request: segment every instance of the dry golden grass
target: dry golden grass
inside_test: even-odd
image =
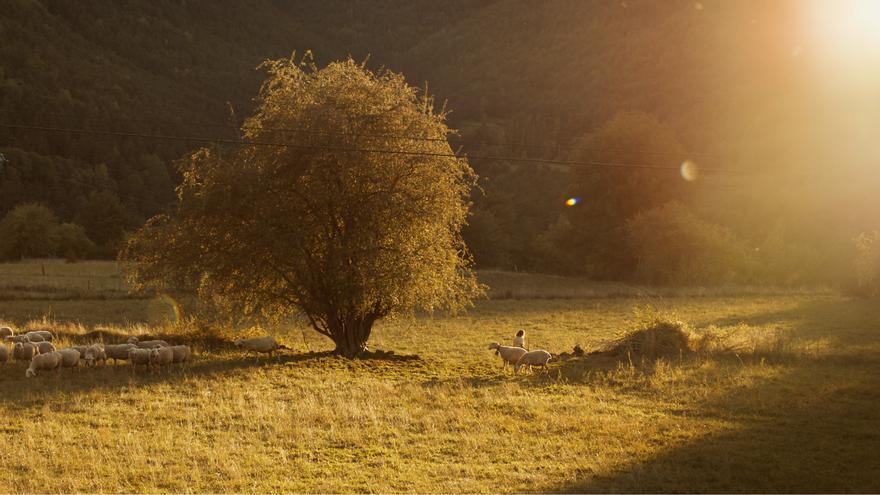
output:
[[[296,350],[276,359],[246,357],[213,336],[232,336],[232,329],[205,329],[161,322],[170,312],[159,300],[0,301],[0,319],[21,326],[50,313],[52,321],[31,322],[32,327],[52,324],[68,342],[87,334],[110,341],[131,333],[171,335],[196,345],[196,360],[183,369],[133,374],[126,365],[52,373],[25,380],[23,363],[8,363],[0,369],[2,433],[0,492],[509,492],[522,491],[631,492],[880,491],[880,422],[880,309],[875,301],[852,300],[830,295],[781,295],[753,297],[652,298],[660,311],[674,311],[698,337],[708,332],[736,335],[745,344],[769,335],[780,345],[656,360],[588,358],[554,363],[548,372],[516,376],[501,373],[499,360],[486,347],[492,340],[509,340],[517,328],[526,329],[528,345],[559,353],[579,344],[588,351],[598,349],[639,325],[632,308],[645,306],[642,298],[488,300],[456,318],[438,315],[380,322],[370,346],[420,358],[349,361],[324,355],[330,343],[294,324],[271,329]]]

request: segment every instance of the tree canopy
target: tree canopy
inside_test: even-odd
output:
[[[476,177],[465,159],[456,157],[446,140],[449,133],[444,112],[436,113],[432,99],[407,85],[402,75],[387,71],[373,72],[350,59],[318,68],[306,58],[298,64],[292,59],[267,61],[269,76],[262,88],[256,112],[245,122],[241,133],[249,145],[231,149],[203,148],[179,164],[183,182],[178,189],[178,203],[168,215],[155,216],[131,239],[122,256],[133,261],[132,278],[138,287],[189,287],[204,297],[220,297],[242,312],[276,317],[298,311],[306,315],[315,330],[333,340],[339,353],[352,358],[363,352],[376,319],[414,309],[463,308],[481,291],[470,268],[470,257],[460,234],[468,213],[470,192]]]

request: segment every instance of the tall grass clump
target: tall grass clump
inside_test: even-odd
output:
[[[620,357],[626,356],[631,359],[645,359],[654,360],[661,358],[675,357],[691,353],[692,331],[688,324],[671,314],[662,313],[651,307],[635,308],[636,322],[636,328],[611,341],[600,351],[604,354]]]

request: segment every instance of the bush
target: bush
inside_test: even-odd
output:
[[[96,245],[87,236],[83,227],[73,223],[63,223],[54,229],[53,237],[57,248],[57,255],[63,256],[70,261],[74,261],[88,257],[96,251]]]
[[[748,251],[743,243],[727,228],[707,222],[697,217],[680,203],[672,202],[638,214],[626,223],[626,240],[627,246],[637,261],[635,276],[639,281],[655,284],[719,284],[743,280],[752,269]]]
[[[36,203],[24,203],[13,208],[0,222],[0,259],[14,259],[64,256],[72,260],[88,257],[95,251],[95,245],[87,236],[83,227],[72,223],[59,224],[57,218],[51,210],[44,205]]]

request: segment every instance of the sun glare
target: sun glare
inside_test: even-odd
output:
[[[816,46],[819,51],[838,60],[860,61],[880,55],[880,0],[812,0],[808,15],[809,29],[815,37]]]

